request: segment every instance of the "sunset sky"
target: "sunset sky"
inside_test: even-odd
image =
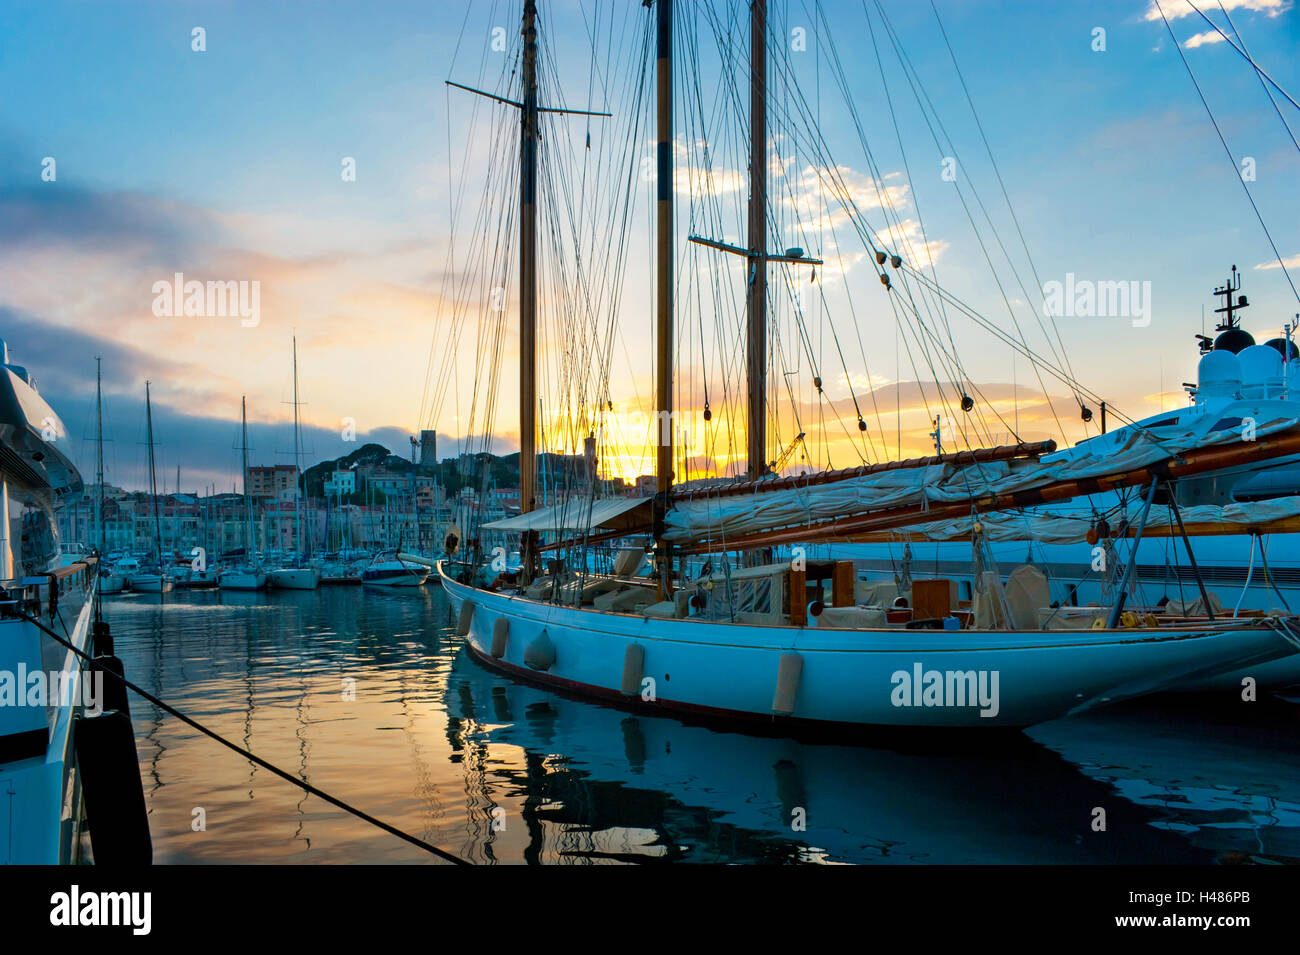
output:
[[[476,106],[444,80],[505,89],[506,56],[491,49],[496,27],[517,38],[520,2],[26,2],[0,1],[0,336],[64,419],[86,478],[93,478],[95,355],[103,356],[109,482],[138,487],[144,480],[144,380],[152,382],[161,478],[186,490],[237,485],[239,397],[247,394],[254,463],[291,460],[291,338],[297,336],[308,462],[350,451],[340,432],[354,418],[358,436],[408,454],[410,433],[436,426],[441,457],[455,454],[472,399],[476,334],[463,334],[437,420],[425,420],[430,349],[444,349],[455,296],[445,285],[452,234],[453,171],[472,163],[466,193],[480,192],[492,145],[479,131],[509,121],[508,107]],[[1252,159],[1251,193],[1297,286],[1300,280],[1300,156],[1253,70],[1181,0],[1161,2],[1234,157],[1230,161],[1151,0],[1088,2],[939,0],[938,6],[1040,280],[1150,281],[1151,321],[1145,328],[1121,318],[1063,318],[1057,326],[1075,376],[1133,418],[1186,402],[1180,382],[1195,380],[1195,335],[1215,304],[1210,293],[1237,264],[1252,304],[1244,325],[1262,342],[1300,309],[1243,190],[1237,164]],[[808,53],[791,60],[810,101],[820,81],[821,129],[847,182],[867,196],[874,177],[834,87],[819,29],[831,28],[881,178],[906,221],[922,209],[940,283],[1005,329],[1005,306],[973,232],[901,73],[889,77],[912,176],[903,168],[861,2],[771,0],[777,43],[795,26],[808,30]],[[815,343],[836,408],[873,407],[904,454],[928,451],[928,428],[906,352],[896,361],[895,326],[872,270],[853,259],[845,233],[808,251],[828,258],[828,312],[846,348],[847,377],[828,337]],[[884,0],[883,5],[931,95],[1004,242],[1021,246],[929,4]],[[954,316],[954,344],[981,393],[1030,438],[1078,439],[1083,433],[1067,390],[1048,381],[1066,426],[1060,435],[1029,363]],[[642,202],[636,217],[610,370],[610,398],[624,416],[648,405],[651,377],[649,237]],[[613,22],[596,1],[539,0],[541,27],[571,106],[629,115],[621,81],[593,82],[592,23]],[[1291,0],[1222,0],[1254,59],[1285,89],[1300,100],[1300,12]],[[180,272],[189,279],[260,282],[260,323],[245,328],[237,317],[155,316],[153,285]],[[494,448],[518,449],[516,324],[509,311]],[[633,477],[649,463],[608,445],[608,470]],[[568,119],[550,127],[581,151],[588,122]],[[731,173],[743,199],[743,169],[719,143],[718,173]],[[858,463],[824,422],[834,466]],[[1300,111],[1278,98],[1283,117],[1300,139]],[[741,270],[720,267],[741,303]],[[1197,5],[1232,35],[1217,4]],[[344,157],[356,159],[355,182],[340,176]],[[629,0],[628,23],[653,15]],[[205,30],[205,51],[191,49],[193,28]],[[697,322],[679,295],[679,325]],[[678,0],[678,17],[691,17],[696,0]],[[548,363],[566,343],[543,341]],[[829,264],[836,249],[847,257],[843,272]],[[700,33],[699,56],[718,56]],[[680,202],[678,240],[690,230]],[[469,249],[462,217],[455,242]]]

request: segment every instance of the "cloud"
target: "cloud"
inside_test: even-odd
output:
[[[1143,18],[1148,21],[1158,21],[1162,19],[1161,9],[1165,18],[1171,21],[1187,17],[1199,17],[1195,6],[1187,0],[1164,0],[1159,4],[1154,0],[1150,0]],[[1263,13],[1273,19],[1290,9],[1292,0],[1219,0],[1219,4],[1228,12],[1239,9]]]
[[[1194,35],[1184,42],[1183,46],[1188,49],[1194,49],[1204,45],[1211,45],[1224,42],[1224,37],[1221,33],[1211,30]]]
[[[297,335],[306,417],[319,424],[333,424],[344,416],[387,423],[412,400],[400,383],[422,381],[432,333],[431,323],[443,308],[434,273],[437,246],[400,233],[400,229],[349,231],[315,224],[335,237],[332,247],[316,241],[303,253],[281,228],[262,232],[257,218],[219,214],[187,204],[126,192],[96,192],[56,182],[0,192],[0,304],[13,328],[0,330],[20,352],[33,353],[51,338],[64,344],[55,362],[70,371],[69,385],[93,380],[93,355],[105,356],[105,374],[140,385],[149,377],[176,407],[197,415],[237,415],[240,395],[248,394],[250,407],[273,418],[290,417],[290,338]],[[152,310],[154,282],[171,280],[178,271],[188,280],[253,281],[260,283],[261,323],[247,328],[236,317],[156,317]],[[310,234],[314,222],[309,214],[300,218],[297,233]],[[408,407],[414,428],[417,408]]]
[[[1258,264],[1253,266],[1253,270],[1269,270],[1278,269],[1284,265],[1287,269],[1296,268],[1300,268],[1300,253],[1289,257],[1283,257],[1280,263],[1276,261]]]
[[[142,461],[144,382],[150,379],[165,469],[174,474],[175,463],[199,485],[228,486],[239,465],[229,452],[243,395],[247,395],[251,430],[280,429],[293,419],[290,337],[297,336],[304,427],[331,456],[346,451],[339,436],[341,418],[354,418],[361,434],[389,434],[400,453],[418,420],[416,384],[423,380],[434,320],[442,312],[438,242],[404,233],[401,225],[343,229],[308,215],[271,224],[264,217],[220,212],[128,191],[96,191],[57,181],[0,189],[0,337],[8,342],[12,361],[27,366],[74,435],[94,434],[95,356],[102,357],[107,428],[130,439],[118,442],[120,474],[109,478],[136,488],[145,484]],[[238,318],[154,316],[152,284],[178,272],[188,280],[257,280],[261,289],[261,323],[243,328]],[[265,448],[293,447],[283,434]],[[508,451],[508,443],[494,436],[492,447]],[[93,448],[80,462],[94,466]],[[440,422],[443,433],[457,429]]]

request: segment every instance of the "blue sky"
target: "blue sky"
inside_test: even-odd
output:
[[[496,88],[506,58],[490,49],[493,27],[517,30],[519,3],[3,2],[0,11],[0,328],[14,357],[37,373],[89,466],[95,354],[105,356],[111,481],[141,484],[143,381],[153,380],[163,468],[182,466],[184,487],[233,484],[240,394],[248,394],[256,459],[272,464],[290,447],[290,338],[298,335],[308,445],[317,457],[344,452],[338,422],[354,417],[360,433],[403,452],[404,435],[419,427],[426,362],[447,320],[443,274],[449,243],[449,165],[483,157],[482,122],[445,78]],[[1202,309],[1232,263],[1242,269],[1253,306],[1246,327],[1271,334],[1299,308],[1270,249],[1161,20],[1149,20],[1150,0],[1048,3],[941,0],[937,3],[1041,279],[1149,280],[1154,308],[1149,328],[1111,319],[1078,320],[1059,327],[1076,375],[1135,417],[1181,401],[1179,382],[1193,380]],[[1300,157],[1251,70],[1226,44],[1193,41],[1209,27],[1175,0],[1163,5],[1236,159],[1255,158],[1254,198],[1300,286]],[[1003,305],[928,133],[897,68],[888,75],[912,174],[901,215],[923,211],[941,283],[997,321]],[[883,3],[961,155],[960,173],[989,205],[1002,238],[1019,245],[929,4]],[[902,168],[861,3],[822,2],[881,172]],[[195,277],[262,281],[262,319],[255,329],[219,318],[159,318],[150,313],[151,284],[179,270]],[[789,59],[807,97],[822,83],[823,134],[838,162],[866,176],[861,146],[831,90],[830,67],[812,2],[772,0],[774,34],[802,25],[812,34],[807,54]],[[1234,0],[1225,4],[1255,59],[1300,99],[1300,14],[1289,0]],[[1034,391],[1033,370],[971,329],[958,329],[955,342],[969,373],[992,395],[1016,378],[1017,411],[1027,437],[1061,437]],[[541,1],[542,35],[553,51],[571,105],[584,105],[590,80],[589,24],[612,15],[592,2]],[[857,315],[867,368],[851,358],[850,376],[893,396],[914,374],[894,364],[893,326],[865,308]],[[620,354],[646,354],[645,268],[629,269]],[[458,434],[475,356],[457,356],[460,392],[436,426],[446,435]],[[518,445],[512,380],[506,380],[495,425],[501,448]],[[649,366],[619,368],[614,399],[645,401]],[[909,405],[902,450],[922,450],[927,420]],[[865,300],[875,276],[860,268],[843,277],[844,290]],[[357,159],[356,182],[340,181],[342,157]],[[57,160],[56,181],[40,179],[44,157]],[[190,49],[195,26],[206,30],[206,52]],[[1282,104],[1293,130],[1300,131],[1300,111]],[[1105,29],[1105,52],[1092,49],[1097,27]],[[626,115],[625,101],[591,104]],[[1202,6],[1229,33],[1221,11]]]

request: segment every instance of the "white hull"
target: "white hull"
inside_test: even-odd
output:
[[[586,695],[648,707],[714,717],[775,722],[940,727],[1024,727],[1115,700],[1166,689],[1179,682],[1202,678],[1292,654],[1295,648],[1270,628],[1231,631],[1206,627],[1183,630],[973,631],[841,630],[702,622],[565,607],[471,588],[442,575],[442,582],[458,613],[466,600],[475,604],[465,638],[477,659],[510,674]],[[904,692],[916,672],[927,682],[930,674],[985,674],[987,687],[996,686],[996,710],[949,695],[948,706],[926,701],[919,686]],[[544,633],[553,649],[553,661],[544,671],[525,665],[525,650]],[[499,656],[493,654],[497,620],[507,620],[507,634]],[[791,699],[790,670],[798,668],[790,708],[774,711],[778,699]]]
[[[275,588],[299,590],[314,590],[320,585],[320,572],[314,568],[281,568],[269,572],[269,584]]]
[[[395,559],[374,561],[361,571],[361,582],[367,586],[389,588],[414,588],[423,586],[430,575],[423,563],[415,563],[403,557]]]
[[[227,571],[222,574],[218,581],[219,588],[223,590],[252,591],[261,590],[267,586],[267,575],[261,572],[243,571]]]
[[[423,586],[427,579],[427,575],[412,573],[387,578],[375,579],[361,579],[364,586],[383,588],[415,588]]]
[[[114,595],[122,593],[127,589],[127,582],[125,576],[118,574],[109,574],[104,576],[99,577],[97,585],[98,591],[101,595]]]
[[[173,589],[173,580],[156,574],[137,574],[129,578],[129,585],[132,591],[140,593],[170,593]]]

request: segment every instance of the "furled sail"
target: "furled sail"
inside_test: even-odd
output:
[[[979,522],[985,539],[993,542],[1030,541],[1047,544],[1070,544],[1085,541],[1098,524],[1094,516],[1077,510],[1070,512],[1036,508],[1032,511],[983,514],[880,531],[853,538],[858,543],[905,541],[954,541],[971,539],[975,522]],[[1268,500],[1232,503],[1227,505],[1191,505],[1178,508],[1185,530],[1190,537],[1254,533],[1291,533],[1300,531],[1300,495]],[[1106,520],[1112,537],[1131,537],[1140,520],[1141,502],[1134,502],[1124,511],[1107,511]],[[1167,508],[1154,508],[1147,517],[1143,533],[1147,537],[1174,536],[1180,534],[1176,516]]]
[[[1300,452],[1300,419],[1294,417],[1294,403],[1261,400],[1234,402],[1218,416],[1199,416],[1186,421],[1174,415],[1166,425],[1126,428],[1042,457],[1013,457],[962,464],[955,461],[866,473],[830,483],[788,486],[739,495],[703,495],[676,501],[665,517],[665,538],[679,545],[718,547],[755,546],[818,539],[847,539],[857,534],[922,523],[933,512],[932,520],[964,518],[971,513],[1033,505],[1148,482],[1157,474],[1177,477]]]
[[[633,528],[648,519],[651,498],[643,496],[606,498],[588,501],[571,501],[483,524],[482,529],[491,531],[583,534],[589,530]]]

